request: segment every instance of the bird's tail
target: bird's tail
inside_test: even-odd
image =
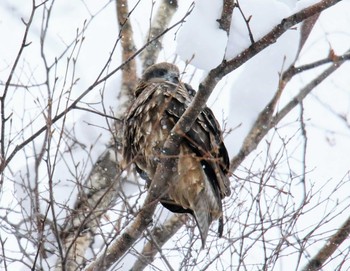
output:
[[[202,244],[202,248],[204,248],[209,229],[210,225],[212,221],[213,220],[211,215],[209,211],[208,213],[209,207],[206,201],[205,201],[202,196],[195,204],[193,208],[193,214],[200,233]]]
[[[192,207],[193,213],[201,236],[202,244],[202,248],[204,248],[209,229],[210,226],[213,220],[217,219],[222,217],[222,208],[221,201],[218,200],[218,198],[206,177],[205,178],[204,185],[205,189],[203,189],[196,199]]]

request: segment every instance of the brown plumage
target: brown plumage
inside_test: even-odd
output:
[[[219,219],[219,235],[221,236],[223,227],[222,212],[222,199],[230,194],[228,175],[229,158],[223,142],[222,135],[219,125],[210,109],[206,107],[199,115],[189,131],[181,142],[176,170],[174,175],[170,176],[167,182],[168,193],[160,201],[163,206],[174,212],[192,214],[196,220],[201,236],[203,248],[207,236],[210,224],[214,219]],[[123,149],[124,157],[127,163],[134,162],[137,170],[149,185],[154,175],[162,153],[162,147],[172,128],[191,103],[195,92],[190,86],[179,81],[179,70],[175,65],[168,63],[159,63],[148,68],[144,73],[135,91],[135,100],[127,112],[124,125],[124,144]]]

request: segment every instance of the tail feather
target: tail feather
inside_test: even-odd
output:
[[[210,225],[211,225],[212,221],[219,218],[219,235],[223,234],[222,233],[222,229],[223,225],[222,220],[222,208],[221,201],[215,193],[210,184],[206,176],[205,175],[204,182],[204,187],[205,187],[197,197],[191,209],[193,210],[193,214],[197,223],[200,232],[202,243],[202,248],[204,248]]]
[[[200,233],[202,244],[202,248],[204,248],[205,244],[207,238],[210,225],[213,219],[209,210],[211,210],[209,208],[208,201],[204,200],[202,196],[196,203],[194,207],[193,208],[193,214]]]

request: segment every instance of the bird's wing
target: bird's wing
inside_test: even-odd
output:
[[[188,144],[196,155],[203,158],[202,164],[206,173],[211,181],[212,186],[222,198],[230,194],[229,181],[227,176],[229,165],[229,159],[227,151],[223,141],[222,133],[219,125],[212,112],[209,108],[205,107],[203,111],[199,115],[184,139]],[[176,121],[180,118],[192,101],[195,92],[189,85],[179,84],[176,92],[166,93],[164,94],[172,97],[167,108],[166,113]]]
[[[228,153],[223,141],[223,137],[222,132],[220,128],[220,126],[213,113],[211,109],[207,107],[205,107],[202,112],[205,118],[204,122],[207,126],[211,132],[211,134],[215,136],[211,142],[218,146],[218,151],[219,155],[222,159],[221,167],[226,176],[229,172],[230,161],[229,158]],[[197,92],[191,87],[191,85],[185,83],[184,85],[186,89],[190,96],[195,96]]]
[[[207,106],[199,115],[184,139],[189,145],[194,153],[199,157],[203,157],[202,164],[212,183],[213,188],[219,193],[222,198],[230,194],[229,181],[227,176],[229,165],[229,159],[227,151],[223,141],[222,133],[219,125],[212,111]],[[125,140],[130,142],[139,140],[135,132],[137,128],[133,123],[133,119],[137,119],[140,115],[154,109],[150,107],[161,107],[165,111],[161,113],[168,116],[167,123],[168,129],[172,128],[191,103],[196,93],[189,84],[156,83],[151,83],[141,82],[138,86],[136,91],[138,95],[128,111],[126,118],[125,118],[128,123],[124,132]],[[126,160],[129,164],[140,150],[135,148],[130,148],[130,144],[124,144],[123,152]],[[164,96],[164,104],[156,104],[160,101],[151,102],[152,99],[156,99],[159,95]]]
[[[147,113],[150,109],[150,106],[156,106],[156,103],[150,103],[154,93],[157,90],[158,86],[154,84],[147,84],[143,83],[138,85],[137,89],[138,95],[132,103],[126,113],[124,120],[123,130],[124,136],[123,149],[122,153],[126,163],[131,163],[139,151],[137,146],[141,144],[134,144],[135,141],[141,143],[138,137],[143,136],[137,130],[140,124],[135,120],[141,120],[147,117]]]

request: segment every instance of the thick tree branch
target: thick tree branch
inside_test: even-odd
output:
[[[143,208],[142,208],[132,225],[127,228],[120,238],[115,241],[107,251],[101,261],[97,261],[86,270],[97,270],[96,268],[104,269],[107,268],[123,255],[140,236],[151,220],[153,214],[160,196],[164,193],[163,185],[170,174],[175,164],[175,158],[179,149],[178,147],[181,140],[181,136],[189,130],[193,122],[201,111],[215,86],[218,81],[233,68],[237,67],[242,64],[239,60],[247,60],[254,55],[273,42],[292,25],[298,22],[296,18],[301,20],[305,19],[308,14],[305,10],[300,12],[299,16],[294,15],[286,19],[278,26],[261,40],[254,44],[246,51],[251,53],[243,53],[242,56],[221,64],[215,69],[211,71],[205,80],[200,84],[198,92],[192,104],[174,127],[164,146],[164,151],[165,155],[158,167]],[[276,99],[272,102],[276,103]],[[322,8],[326,8],[324,5]],[[270,38],[272,35],[273,39]]]
[[[187,110],[174,127],[164,145],[164,156],[161,158],[147,196],[142,208],[131,225],[127,227],[120,237],[108,248],[106,252],[89,265],[86,269],[90,271],[95,270],[106,270],[119,259],[124,255],[127,250],[131,247],[138,238],[140,238],[143,232],[152,220],[152,217],[158,202],[162,194],[166,192],[163,185],[171,174],[173,174],[172,171],[176,164],[176,155],[178,155],[179,145],[181,138],[182,131],[188,131],[195,119],[193,116],[193,110]],[[180,23],[191,13],[192,9],[190,9],[182,19],[171,27],[166,30],[166,32]],[[187,114],[190,114],[189,118],[192,123],[187,124],[185,120]],[[200,111],[196,113],[198,115]],[[191,106],[189,109],[194,107]]]
[[[85,270],[91,271],[100,270],[106,270],[126,253],[129,248],[140,238],[143,232],[152,220],[152,217],[159,201],[163,194],[167,193],[166,181],[173,172],[172,168],[176,168],[176,157],[178,156],[180,143],[182,138],[181,135],[186,133],[188,131],[195,120],[198,113],[194,101],[191,106],[186,111],[173,128],[163,147],[163,154],[158,165],[148,193],[142,208],[131,225],[127,227],[120,237],[107,249],[106,253],[99,258]]]
[[[177,9],[178,5],[177,0],[162,0],[158,8],[157,12],[153,21],[150,27],[148,35],[147,40],[148,41],[163,32],[167,28]],[[162,43],[163,35],[158,39],[156,39],[148,45],[142,53],[141,56],[143,70],[144,70],[155,63],[162,48]]]
[[[135,219],[121,234],[117,240],[110,245],[105,238],[106,252],[87,268],[89,270],[107,270],[119,263],[116,261],[132,250],[133,243],[139,239],[145,233],[161,195],[166,192],[163,188],[168,176],[174,173],[173,169],[178,152],[178,147],[183,135],[191,126],[197,115],[201,112],[217,83],[224,75],[229,73],[275,41],[285,31],[291,26],[286,23],[287,17],[280,25],[283,30],[275,28],[271,38],[256,42],[240,56],[228,61],[224,61],[216,69],[212,70],[202,83],[193,103],[173,129],[164,146],[164,155],[157,169],[156,174],[143,208],[138,212]],[[87,181],[79,185],[79,198],[71,216],[67,217],[66,225],[60,236],[66,253],[61,253],[64,265],[60,266],[61,270],[79,269],[83,267],[85,251],[93,239],[96,229],[100,224],[100,218],[106,211],[117,194],[118,182],[114,177],[120,175],[116,167],[115,150],[111,145],[94,166]],[[319,84],[339,67],[349,56],[343,58],[331,56],[327,59],[297,67],[291,66],[281,77],[280,85],[275,95],[266,108],[259,116],[243,147],[248,147],[243,152],[243,158],[254,149],[270,129],[296,106]],[[117,1],[118,16],[120,24],[125,31],[120,39],[122,44],[124,66],[123,67],[121,96],[130,96],[130,91],[134,88],[136,80],[136,71],[134,57],[141,52],[146,55],[149,49],[150,58],[146,56],[143,62],[143,67],[155,63],[161,46],[157,46],[157,40],[149,41],[148,47],[144,46],[143,50],[136,50],[132,41],[132,28],[127,26],[129,22],[129,15],[126,10],[121,10],[129,3],[125,0]],[[154,259],[164,243],[181,227],[182,221],[173,217],[160,227],[153,228],[149,242],[145,246],[141,256],[135,264],[132,270],[141,270]],[[276,113],[276,105],[287,82],[295,75],[301,72],[329,62],[333,65],[307,86],[288,104],[280,112]],[[310,263],[304,270],[314,270],[324,265],[330,256],[349,234],[349,224],[348,220],[329,241],[322,250]],[[162,23],[152,22],[153,26],[159,24],[162,29],[158,34],[156,27],[152,27],[149,38],[156,36],[163,37],[159,33],[168,31],[169,15],[162,19]],[[111,59],[109,59],[105,67],[90,89],[105,81],[117,71],[107,72]],[[67,116],[69,110],[78,108],[78,103],[87,93],[76,101],[67,102],[68,107],[60,117],[53,115],[53,121],[50,126],[56,121]],[[265,264],[271,259],[265,246],[265,242],[270,242],[262,234],[262,238],[257,236],[257,241],[262,240]],[[230,12],[223,10],[222,19],[225,31],[229,31]],[[231,233],[225,242],[225,246],[230,247],[234,254],[236,248]],[[261,229],[267,229],[265,214],[261,213],[260,220],[262,224]],[[311,13],[316,12],[311,18],[318,17],[320,8],[317,3]],[[16,153],[11,146],[9,159],[3,161],[9,163]],[[239,265],[244,265],[245,250],[238,253],[241,257]],[[201,264],[192,253],[194,250],[188,251],[195,263]],[[289,230],[284,237],[281,246],[289,237]],[[37,137],[42,131],[29,138],[29,142]],[[308,32],[301,44],[301,49],[310,32]],[[216,257],[220,257],[226,248],[218,252]],[[321,3],[330,5],[331,1],[322,1]],[[164,0],[161,5],[173,2]],[[230,0],[222,0],[226,3],[234,3]],[[184,263],[191,257],[186,255]],[[237,160],[235,164],[239,165],[242,161]],[[246,232],[239,237],[247,237]],[[0,238],[2,245],[6,242]],[[52,184],[49,191],[53,192]],[[266,184],[261,183],[261,188]],[[18,150],[25,146],[21,145]],[[120,234],[117,230],[115,235]],[[187,215],[180,215],[187,218]],[[40,259],[40,263],[45,262]]]
[[[334,235],[329,238],[324,246],[311,260],[303,269],[303,271],[315,271],[320,270],[327,259],[331,257],[331,256],[337,249],[350,235],[350,216],[345,222],[338,230]]]
[[[134,88],[135,90],[137,80],[136,63],[135,59],[131,57],[136,54],[136,49],[133,38],[133,31],[130,19],[129,18],[130,15],[127,0],[122,0],[120,1],[116,1],[117,15],[119,24],[121,28],[120,31],[122,51],[122,62],[127,64],[122,68],[122,84],[121,89],[118,95],[118,98],[125,97],[121,100],[125,100],[128,102],[122,103],[121,107],[118,111],[119,117],[121,117],[125,111],[129,104],[132,99],[133,93]],[[132,59],[129,61],[127,60]]]
[[[110,247],[105,254],[92,265],[87,268],[88,271],[105,269],[118,260],[132,245],[141,235],[148,225],[152,218],[154,212],[158,202],[162,195],[167,193],[166,182],[170,175],[173,174],[173,168],[176,168],[177,163],[176,158],[179,153],[179,148],[182,138],[191,128],[198,115],[204,108],[213,88],[203,88],[202,84],[193,101],[173,128],[164,144],[162,153],[163,153],[151,184],[143,206],[139,213],[136,217],[134,221],[114,243]]]
[[[232,60],[226,61],[225,60],[215,68],[210,71],[204,81],[200,84],[198,94],[195,98],[206,100],[216,85],[223,77],[237,68],[271,44],[277,41],[278,38],[285,32],[293,26],[312,16],[319,13],[341,1],[342,0],[324,0],[320,2],[302,10],[299,12],[282,20],[282,22],[273,28],[273,30],[257,41]],[[273,112],[275,105],[281,94],[281,89],[271,102],[270,106],[267,107],[267,112],[262,112],[259,117],[259,122],[261,122],[261,118],[266,120]],[[237,168],[239,159],[242,155],[242,154],[235,158],[234,158],[231,164],[231,169]],[[205,106],[198,100],[198,113]]]
[[[184,222],[188,219],[188,215],[184,214],[180,215],[174,214],[166,221],[161,225],[152,229],[150,233],[149,240],[145,245],[138,259],[135,263],[132,268],[133,271],[139,271],[144,270],[145,267],[151,263],[152,263],[155,257],[163,245],[183,226]]]
[[[246,62],[269,45],[273,43],[285,32],[292,26],[324,10],[337,3],[342,0],[324,0],[319,3],[304,9],[297,13],[291,16],[286,18],[270,32],[253,44],[239,55],[231,60],[222,62],[221,64],[209,72],[209,73],[202,83],[200,84],[198,94],[203,92],[203,99],[207,99],[207,98],[220,80],[226,75]],[[275,105],[282,92],[278,92],[267,109],[270,116],[272,113]],[[236,163],[234,158],[231,168],[232,169],[236,167]],[[266,112],[262,112],[260,116],[266,118]],[[198,109],[202,111],[202,105]],[[197,97],[202,96],[202,95],[197,95]]]
[[[224,61],[210,72],[207,77],[211,77],[206,80],[209,86],[214,86],[225,76],[242,65],[247,61],[271,44],[275,43],[279,37],[293,26],[305,20],[310,17],[315,15],[332,6],[338,3],[343,0],[324,0],[320,2],[302,10],[284,19],[267,34],[248,48],[241,53],[236,57],[228,61]],[[207,87],[206,85],[203,87]]]
[[[220,29],[224,30],[227,34],[227,36],[229,35],[232,18],[233,9],[235,5],[234,4],[234,0],[223,0],[223,6],[221,15],[220,19],[217,20],[219,24]]]
[[[166,192],[164,188],[167,178],[172,172],[172,168],[174,168],[176,163],[174,158],[178,153],[179,145],[182,135],[188,131],[199,114],[203,109],[210,95],[217,83],[227,74],[241,65],[273,42],[292,26],[300,22],[313,15],[309,12],[319,12],[339,2],[339,0],[326,0],[311,7],[313,9],[307,8],[285,19],[269,33],[246,50],[239,56],[229,61],[224,61],[217,67],[209,72],[208,76],[204,80],[199,86],[199,89],[191,105],[176,124],[173,128],[169,136],[164,145],[164,154],[158,166],[143,207],[133,222],[107,251],[103,258],[86,270],[97,270],[97,268],[106,268],[119,259],[141,235],[148,225],[151,220],[155,209],[161,195]]]

